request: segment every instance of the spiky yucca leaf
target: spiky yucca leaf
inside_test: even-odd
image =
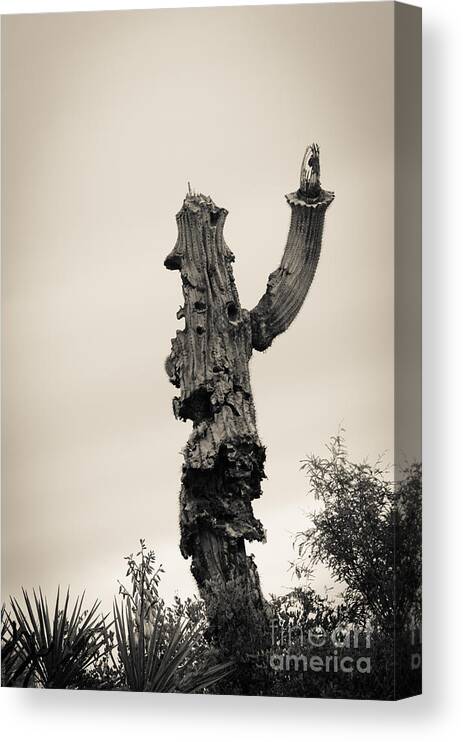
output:
[[[53,614],[50,615],[48,604],[39,588],[38,596],[34,589],[32,601],[27,592],[23,588],[24,610],[15,598],[10,599],[15,619],[18,625],[18,655],[23,662],[34,663],[33,676],[38,685],[48,688],[77,688],[82,682],[86,669],[101,656],[105,649],[106,633],[106,617],[98,615],[99,603],[97,600],[88,611],[83,611],[83,603],[84,595],[78,596],[71,612],[69,589],[66,594],[64,605],[60,608],[60,592],[58,588]]]
[[[180,617],[173,626],[166,624],[163,606],[159,605],[151,611],[149,622],[145,622],[140,632],[138,617],[127,600],[120,606],[114,601],[114,624],[120,659],[124,670],[126,684],[131,691],[160,692],[175,692],[192,693],[201,691],[229,676],[235,667],[232,662],[217,664],[207,667],[204,657],[199,657],[195,640],[202,627],[192,625],[189,619]],[[204,667],[194,672],[188,669],[188,663],[194,660]]]
[[[18,686],[26,687],[30,684],[37,659],[37,656],[30,653],[25,657],[21,656],[20,647],[20,643],[23,633],[22,629],[18,629],[15,621],[12,620],[4,605],[2,605],[1,614],[1,677],[2,685],[7,687]]]

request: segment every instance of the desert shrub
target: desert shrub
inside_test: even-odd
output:
[[[321,507],[311,515],[311,526],[299,533],[296,542],[298,557],[293,565],[297,576],[309,575],[315,564],[322,563],[328,566],[335,580],[346,585],[342,596],[351,620],[357,624],[371,623],[375,629],[388,635],[403,631],[414,621],[419,620],[421,593],[421,464],[413,464],[407,467],[397,483],[392,480],[390,470],[379,461],[374,464],[349,462],[342,436],[336,436],[330,441],[328,458],[310,456],[302,464],[310,479],[311,491]]]
[[[394,698],[421,692],[420,636],[421,594],[421,464],[414,463],[404,468],[398,481],[394,481],[389,468],[384,466],[380,458],[375,464],[350,462],[342,435],[331,439],[327,458],[310,456],[301,463],[310,478],[310,487],[319,507],[310,517],[310,526],[299,533],[295,543],[297,556],[293,564],[295,575],[310,582],[315,565],[322,563],[328,567],[339,586],[339,600],[336,608],[337,616],[328,610],[325,616],[343,631],[354,630],[370,642],[371,673],[339,675],[330,682],[327,694],[367,698]],[[318,610],[317,622],[323,622],[323,612],[315,599]],[[301,593],[294,593],[292,598],[300,599]],[[315,602],[309,589],[310,601]]]

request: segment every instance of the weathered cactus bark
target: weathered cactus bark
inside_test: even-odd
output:
[[[175,417],[193,422],[193,429],[185,448],[180,503],[181,551],[185,558],[192,557],[191,569],[205,603],[212,634],[225,655],[237,656],[262,642],[266,629],[266,604],[261,592],[257,570],[252,557],[246,555],[245,541],[265,541],[265,531],[253,514],[252,501],[261,496],[261,482],[264,477],[265,450],[258,436],[249,372],[249,361],[253,349],[266,350],[275,337],[286,329],[300,310],[315,273],[320,252],[325,212],[335,195],[320,188],[319,147],[311,145],[304,156],[299,191],[286,196],[292,212],[287,243],[280,267],[270,276],[265,294],[251,313],[241,307],[232,269],[233,255],[222,237],[227,210],[216,206],[210,197],[189,192],[177,217],[178,237],[175,247],[164,262],[168,269],[181,271],[184,302],[176,317],[185,319],[185,329],[177,331],[166,365],[169,380],[181,391],[173,403]]]

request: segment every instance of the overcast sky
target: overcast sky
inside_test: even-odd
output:
[[[297,188],[301,159],[307,142],[320,142],[323,185],[337,194],[326,218],[323,248],[316,278],[297,320],[266,354],[254,354],[251,371],[260,437],[267,448],[267,479],[255,511],[268,531],[267,545],[252,545],[265,591],[280,592],[289,584],[292,535],[304,525],[303,510],[313,506],[299,461],[308,453],[323,453],[325,442],[344,424],[352,458],[393,457],[393,16],[391,3],[340,5],[91,13],[3,18],[4,112],[4,231],[3,238],[4,364],[3,581],[4,594],[40,584],[50,594],[59,583],[109,602],[124,571],[123,556],[136,549],[141,536],[156,550],[167,571],[161,587],[165,596],[192,594],[195,584],[178,549],[178,497],[183,448],[191,427],[174,419],[170,406],[174,391],[163,368],[178,324],[175,314],[182,301],[179,274],[166,271],[162,262],[176,240],[175,214],[181,206],[188,181],[229,210],[224,234],[236,257],[235,274],[242,305],[250,310],[264,292],[268,274],[277,267],[284,247],[290,212],[283,195]]]

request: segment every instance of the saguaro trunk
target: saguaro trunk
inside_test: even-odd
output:
[[[249,372],[249,360],[253,350],[266,350],[275,337],[287,328],[299,311],[312,281],[319,258],[325,211],[335,195],[320,188],[319,154],[317,145],[307,148],[302,165],[300,189],[286,197],[292,212],[287,243],[280,266],[269,278],[266,292],[252,312],[241,307],[232,269],[234,257],[222,237],[227,210],[216,206],[210,197],[189,192],[177,217],[178,237],[175,247],[165,260],[167,269],[180,270],[185,304],[176,315],[185,320],[185,329],[177,331],[166,365],[169,380],[181,391],[173,403],[175,417],[193,422],[193,429],[185,448],[180,501],[181,549],[184,558],[192,557],[191,569],[205,602],[212,634],[225,655],[238,657],[264,643],[267,617],[266,604],[261,592],[257,570],[251,556],[246,555],[245,541],[265,541],[264,527],[253,514],[252,501],[261,496],[261,482],[264,477],[265,450],[258,437]]]

